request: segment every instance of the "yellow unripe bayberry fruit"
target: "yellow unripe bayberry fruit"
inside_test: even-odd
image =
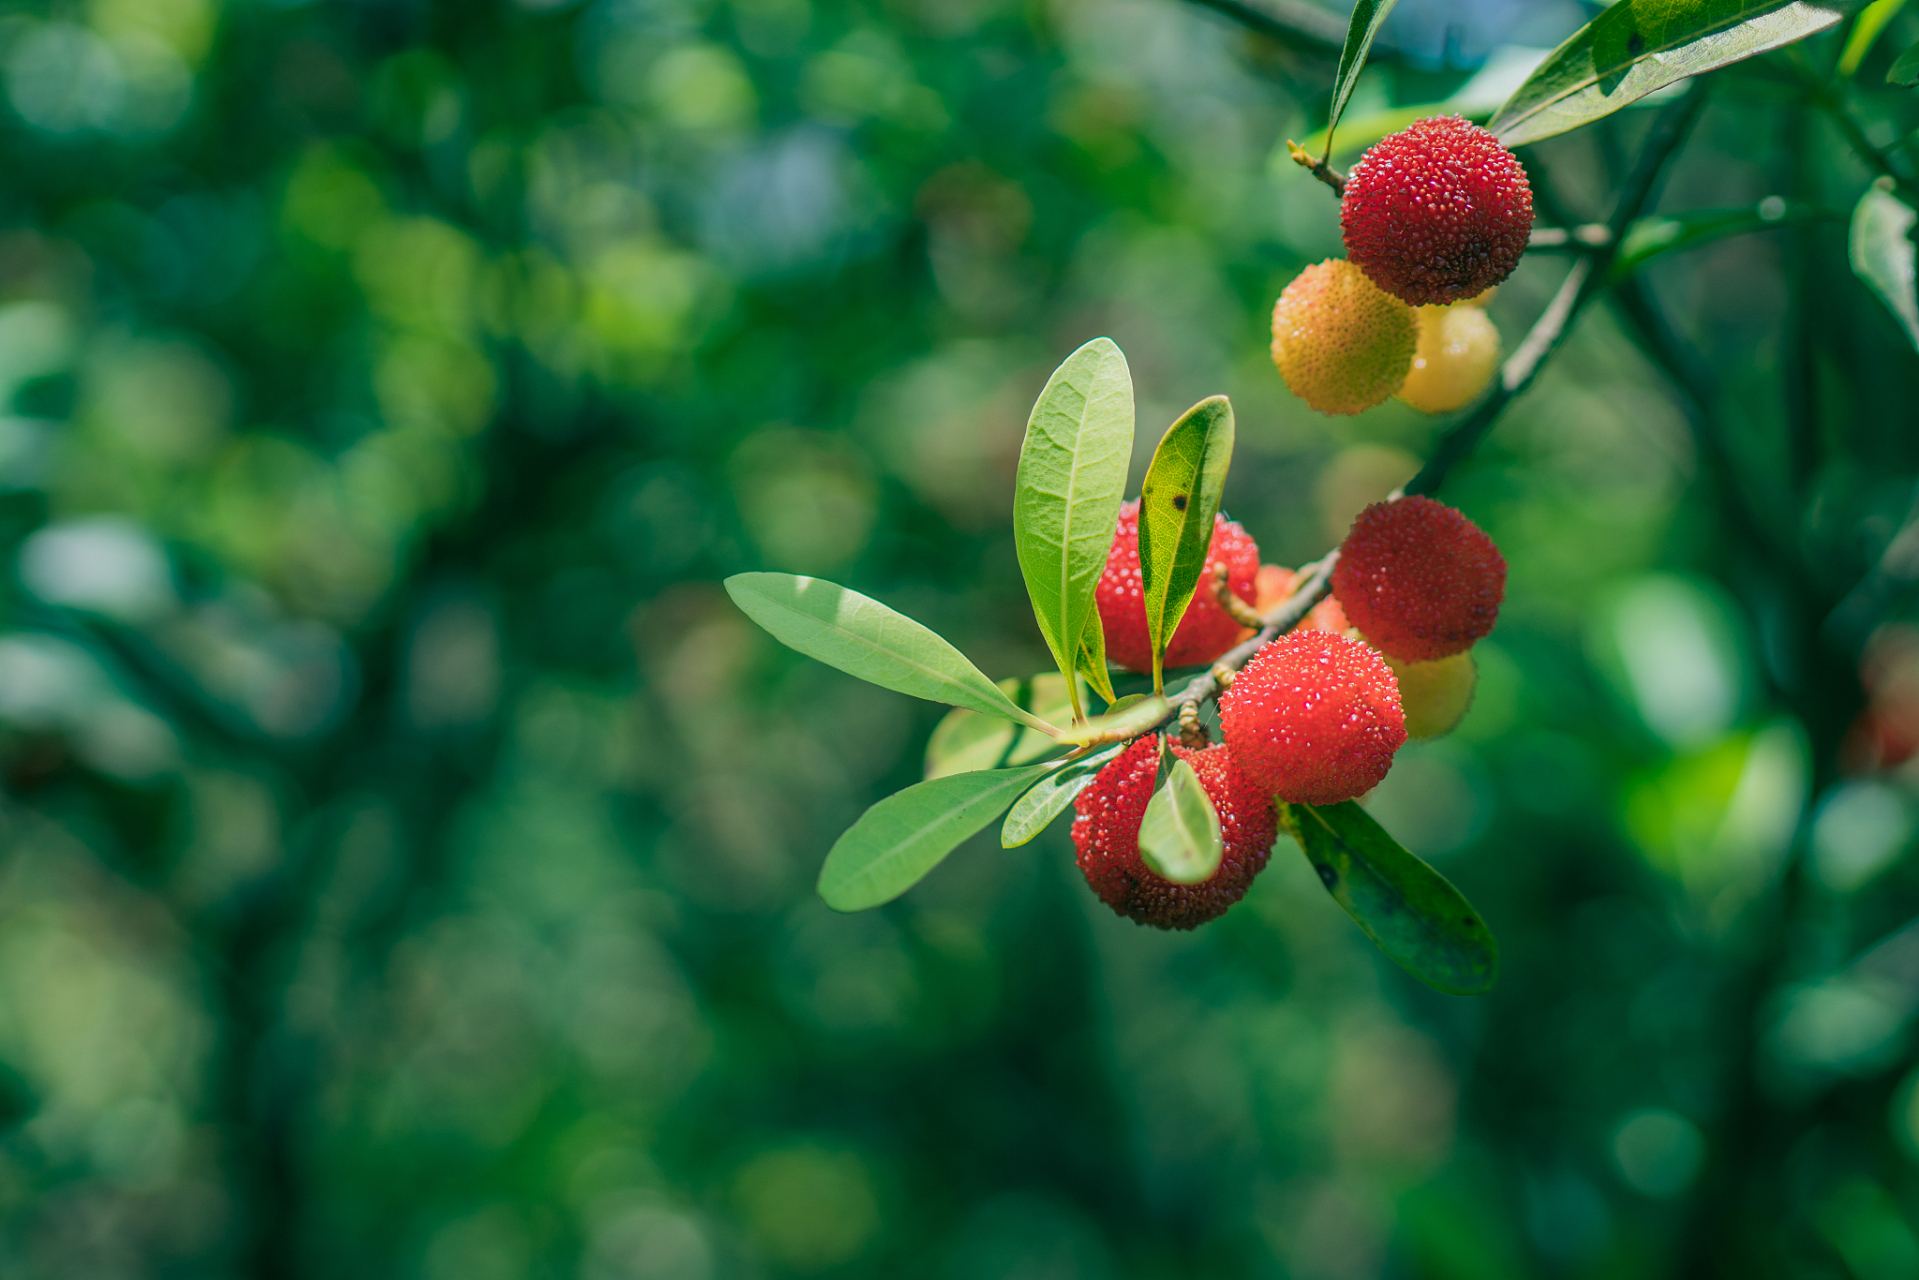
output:
[[[1469,651],[1434,661],[1407,663],[1390,658],[1386,660],[1398,682],[1408,737],[1419,740],[1441,737],[1457,726],[1470,706],[1476,687],[1476,666]]]
[[[1398,398],[1425,413],[1447,413],[1472,402],[1485,388],[1498,368],[1501,353],[1500,334],[1477,299],[1451,306],[1419,306],[1417,348]]]
[[[1290,389],[1313,408],[1327,414],[1353,415],[1383,402],[1403,386],[1414,355],[1418,326],[1412,308],[1378,287],[1349,261],[1329,260],[1308,267],[1284,289],[1273,312],[1272,357]]]

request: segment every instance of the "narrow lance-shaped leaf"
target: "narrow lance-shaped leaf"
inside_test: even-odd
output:
[[[1357,0],[1352,13],[1337,70],[1326,131],[1327,139],[1326,150],[1322,159],[1330,158],[1334,131],[1364,67],[1372,45],[1383,22],[1394,6],[1397,0]]]
[[[1144,481],[1138,523],[1138,542],[1143,600],[1152,652],[1154,689],[1163,688],[1163,656],[1202,578],[1234,444],[1235,420],[1229,400],[1216,395],[1198,403],[1169,428],[1156,449]]]
[[[759,572],[735,575],[725,581],[726,590],[743,612],[785,645],[862,679],[895,691],[1025,723],[1050,734],[1055,727],[1017,706],[1006,694],[948,642],[923,625],[859,593],[825,580],[780,573]]]
[[[1854,272],[1878,294],[1906,330],[1909,339],[1919,348],[1919,296],[1915,292],[1915,246],[1910,234],[1919,214],[1892,193],[1892,180],[1883,178],[1870,187],[1855,208],[1850,228],[1850,257]]]
[[[1041,779],[1015,802],[1002,827],[1001,843],[1004,848],[1020,847],[1034,839],[1077,798],[1107,764],[1125,748],[1126,744],[1119,743],[1067,764]]]
[[[1854,75],[1884,28],[1906,6],[1907,0],[1873,0],[1859,13],[1836,67],[1837,76],[1848,78]]]
[[[1491,989],[1497,976],[1497,946],[1491,933],[1465,898],[1437,872],[1397,843],[1354,801],[1329,806],[1281,805],[1280,814],[1328,890],[1382,951],[1411,975],[1434,989],[1453,994],[1475,994]]]
[[[1003,718],[957,708],[943,717],[928,740],[925,762],[925,778],[1030,763],[1060,746],[1054,738],[1030,727],[1014,724]],[[1070,702],[1064,678],[1053,671],[1024,679],[1010,678],[998,682],[998,687],[1016,704],[1045,720],[1065,723],[1070,717]]]
[[[1843,216],[1835,211],[1788,202],[1778,197],[1769,197],[1753,206],[1731,209],[1689,211],[1669,217],[1642,218],[1631,225],[1621,239],[1611,270],[1613,278],[1621,278],[1662,254],[1687,249],[1727,237],[1826,220],[1835,220]]]
[[[1663,87],[1791,43],[1836,24],[1862,0],[1618,0],[1555,50],[1495,113],[1488,126],[1509,147],[1537,141],[1591,123]]]
[[[1055,371],[1035,404],[1020,453],[1014,511],[1014,532],[1019,563],[1040,630],[1062,674],[1078,669],[1084,633],[1095,608],[1095,591],[1110,550],[1132,448],[1134,414],[1132,384],[1124,356],[1110,339],[1098,338],[1079,348]]]
[[[818,893],[829,907],[844,912],[863,910],[891,901],[916,884],[956,847],[998,817],[1019,794],[1055,766],[1044,764],[1021,768],[958,774],[918,783],[875,804],[835,843],[827,856],[818,880]]]
[[[1181,884],[1202,883],[1217,872],[1224,852],[1219,816],[1195,771],[1187,761],[1176,756],[1148,803],[1140,828],[1139,845],[1144,864],[1166,880]]]
[[[1110,708],[1116,699],[1107,663],[1102,619],[1096,607],[1089,615],[1082,633],[1077,668],[1079,672]]]

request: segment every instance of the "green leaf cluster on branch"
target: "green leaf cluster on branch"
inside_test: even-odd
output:
[[[1225,397],[1208,397],[1179,418],[1162,436],[1142,486],[1137,528],[1138,587],[1151,654],[1151,691],[1116,697],[1098,593],[1115,541],[1134,433],[1134,390],[1123,353],[1103,337],[1073,352],[1048,381],[1032,411],[1020,457],[1014,508],[1015,546],[1037,625],[1059,672],[996,684],[935,633],[875,601],[838,585],[783,574],[740,574],[726,584],[741,608],[785,644],[875,684],[956,707],[928,744],[927,779],[872,806],[831,848],[819,878],[819,893],[835,910],[862,910],[893,900],[1001,814],[1004,847],[1026,845],[1098,782],[1106,806],[1134,804],[1139,860],[1166,887],[1202,885],[1221,872],[1229,822],[1202,776],[1202,708],[1226,695],[1236,672],[1302,625],[1328,593],[1340,557],[1337,550],[1296,574],[1290,593],[1255,615],[1209,560],[1236,428]],[[1534,141],[1596,120],[1671,83],[1786,44],[1840,21],[1851,6],[1839,3],[1621,0],[1554,51],[1491,118],[1504,143]],[[1561,288],[1473,406],[1449,428],[1405,493],[1432,494],[1537,374],[1579,311],[1598,293],[1658,254],[1725,235],[1836,215],[1768,200],[1753,208],[1639,220],[1659,177],[1704,99],[1699,85],[1662,110],[1606,224],[1542,242],[1579,253]],[[1446,880],[1396,842],[1352,799],[1320,804],[1267,799],[1328,890],[1386,955],[1429,986],[1455,994],[1488,990],[1496,978],[1497,948],[1482,918]],[[1855,266],[1919,337],[1919,313],[1901,307],[1912,291],[1911,210],[1881,184],[1854,215]],[[1217,600],[1230,617],[1261,625],[1174,691],[1165,687],[1166,654],[1195,599]],[[1345,178],[1329,168],[1331,134],[1393,0],[1362,0],[1351,17],[1335,84],[1323,155],[1294,154],[1338,191]],[[1153,761],[1137,756],[1141,738],[1176,724],[1182,748],[1161,740]],[[1128,792],[1116,775],[1125,752],[1151,792]],[[1093,692],[1107,707],[1093,715]]]

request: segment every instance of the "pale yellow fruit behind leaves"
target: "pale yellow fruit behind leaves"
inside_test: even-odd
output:
[[[1478,299],[1449,306],[1423,306],[1416,309],[1419,331],[1415,353],[1399,398],[1416,409],[1433,414],[1449,412],[1469,404],[1483,391],[1497,370],[1501,355],[1500,334]]]
[[[1437,661],[1404,663],[1388,657],[1387,662],[1397,679],[1408,736],[1416,741],[1435,738],[1450,732],[1463,718],[1471,703],[1476,688],[1477,670],[1470,652],[1463,652]]]

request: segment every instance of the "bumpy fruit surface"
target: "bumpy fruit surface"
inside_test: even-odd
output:
[[[1382,781],[1407,735],[1395,677],[1377,651],[1360,641],[1318,630],[1298,630],[1283,636],[1261,650],[1238,674],[1220,704],[1222,731],[1240,769],[1266,792],[1289,802],[1323,805],[1357,797]]]
[[[1492,133],[1459,117],[1433,117],[1383,139],[1368,150],[1351,171],[1342,200],[1342,229],[1349,258],[1386,292],[1413,305],[1446,304],[1473,297],[1508,277],[1525,251],[1534,217],[1530,189],[1523,167]]]
[[[1456,728],[1469,708],[1476,688],[1477,672],[1472,655],[1468,652],[1431,662],[1404,663],[1388,658],[1388,664],[1397,679],[1408,737],[1415,740],[1425,740],[1442,736]]]
[[[1214,593],[1215,567],[1224,565],[1230,591],[1249,604],[1255,599],[1255,578],[1259,565],[1258,547],[1241,526],[1218,515],[1200,583],[1169,644],[1163,665],[1168,669],[1211,662],[1240,642],[1246,631],[1221,608]],[[1133,672],[1150,674],[1152,654],[1144,605],[1138,546],[1138,499],[1122,505],[1107,564],[1096,590],[1108,661]]]
[[[1262,565],[1255,579],[1256,595],[1254,607],[1263,616],[1289,597],[1296,588],[1299,575],[1296,571],[1278,565]],[[1304,628],[1345,634],[1351,625],[1336,597],[1329,594],[1316,605],[1299,625]]]
[[[1425,306],[1418,308],[1419,331],[1417,348],[1408,376],[1398,396],[1409,405],[1426,413],[1446,413],[1470,403],[1485,389],[1498,367],[1501,351],[1500,336],[1495,325],[1476,301],[1447,307]]]
[[[1190,929],[1220,916],[1245,894],[1255,876],[1267,863],[1276,834],[1276,817],[1271,798],[1236,767],[1225,744],[1194,750],[1173,746],[1174,753],[1191,764],[1220,817],[1223,853],[1218,871],[1207,881],[1183,885],[1167,881],[1145,865],[1139,849],[1139,831],[1157,774],[1158,737],[1151,734],[1134,742],[1100,772],[1075,801],[1076,818],[1072,828],[1078,864],[1095,894],[1118,914],[1162,929]]]
[[[1463,652],[1492,630],[1503,596],[1506,565],[1494,542],[1460,511],[1422,495],[1371,505],[1358,516],[1341,548],[1332,583],[1347,615],[1366,640],[1391,657],[1406,662],[1431,661]]]
[[[1285,288],[1274,308],[1272,327],[1272,356],[1289,388],[1312,408],[1328,414],[1352,415],[1382,403],[1403,385],[1416,348],[1417,323],[1412,309],[1378,287],[1349,261],[1329,260],[1308,267]]]

